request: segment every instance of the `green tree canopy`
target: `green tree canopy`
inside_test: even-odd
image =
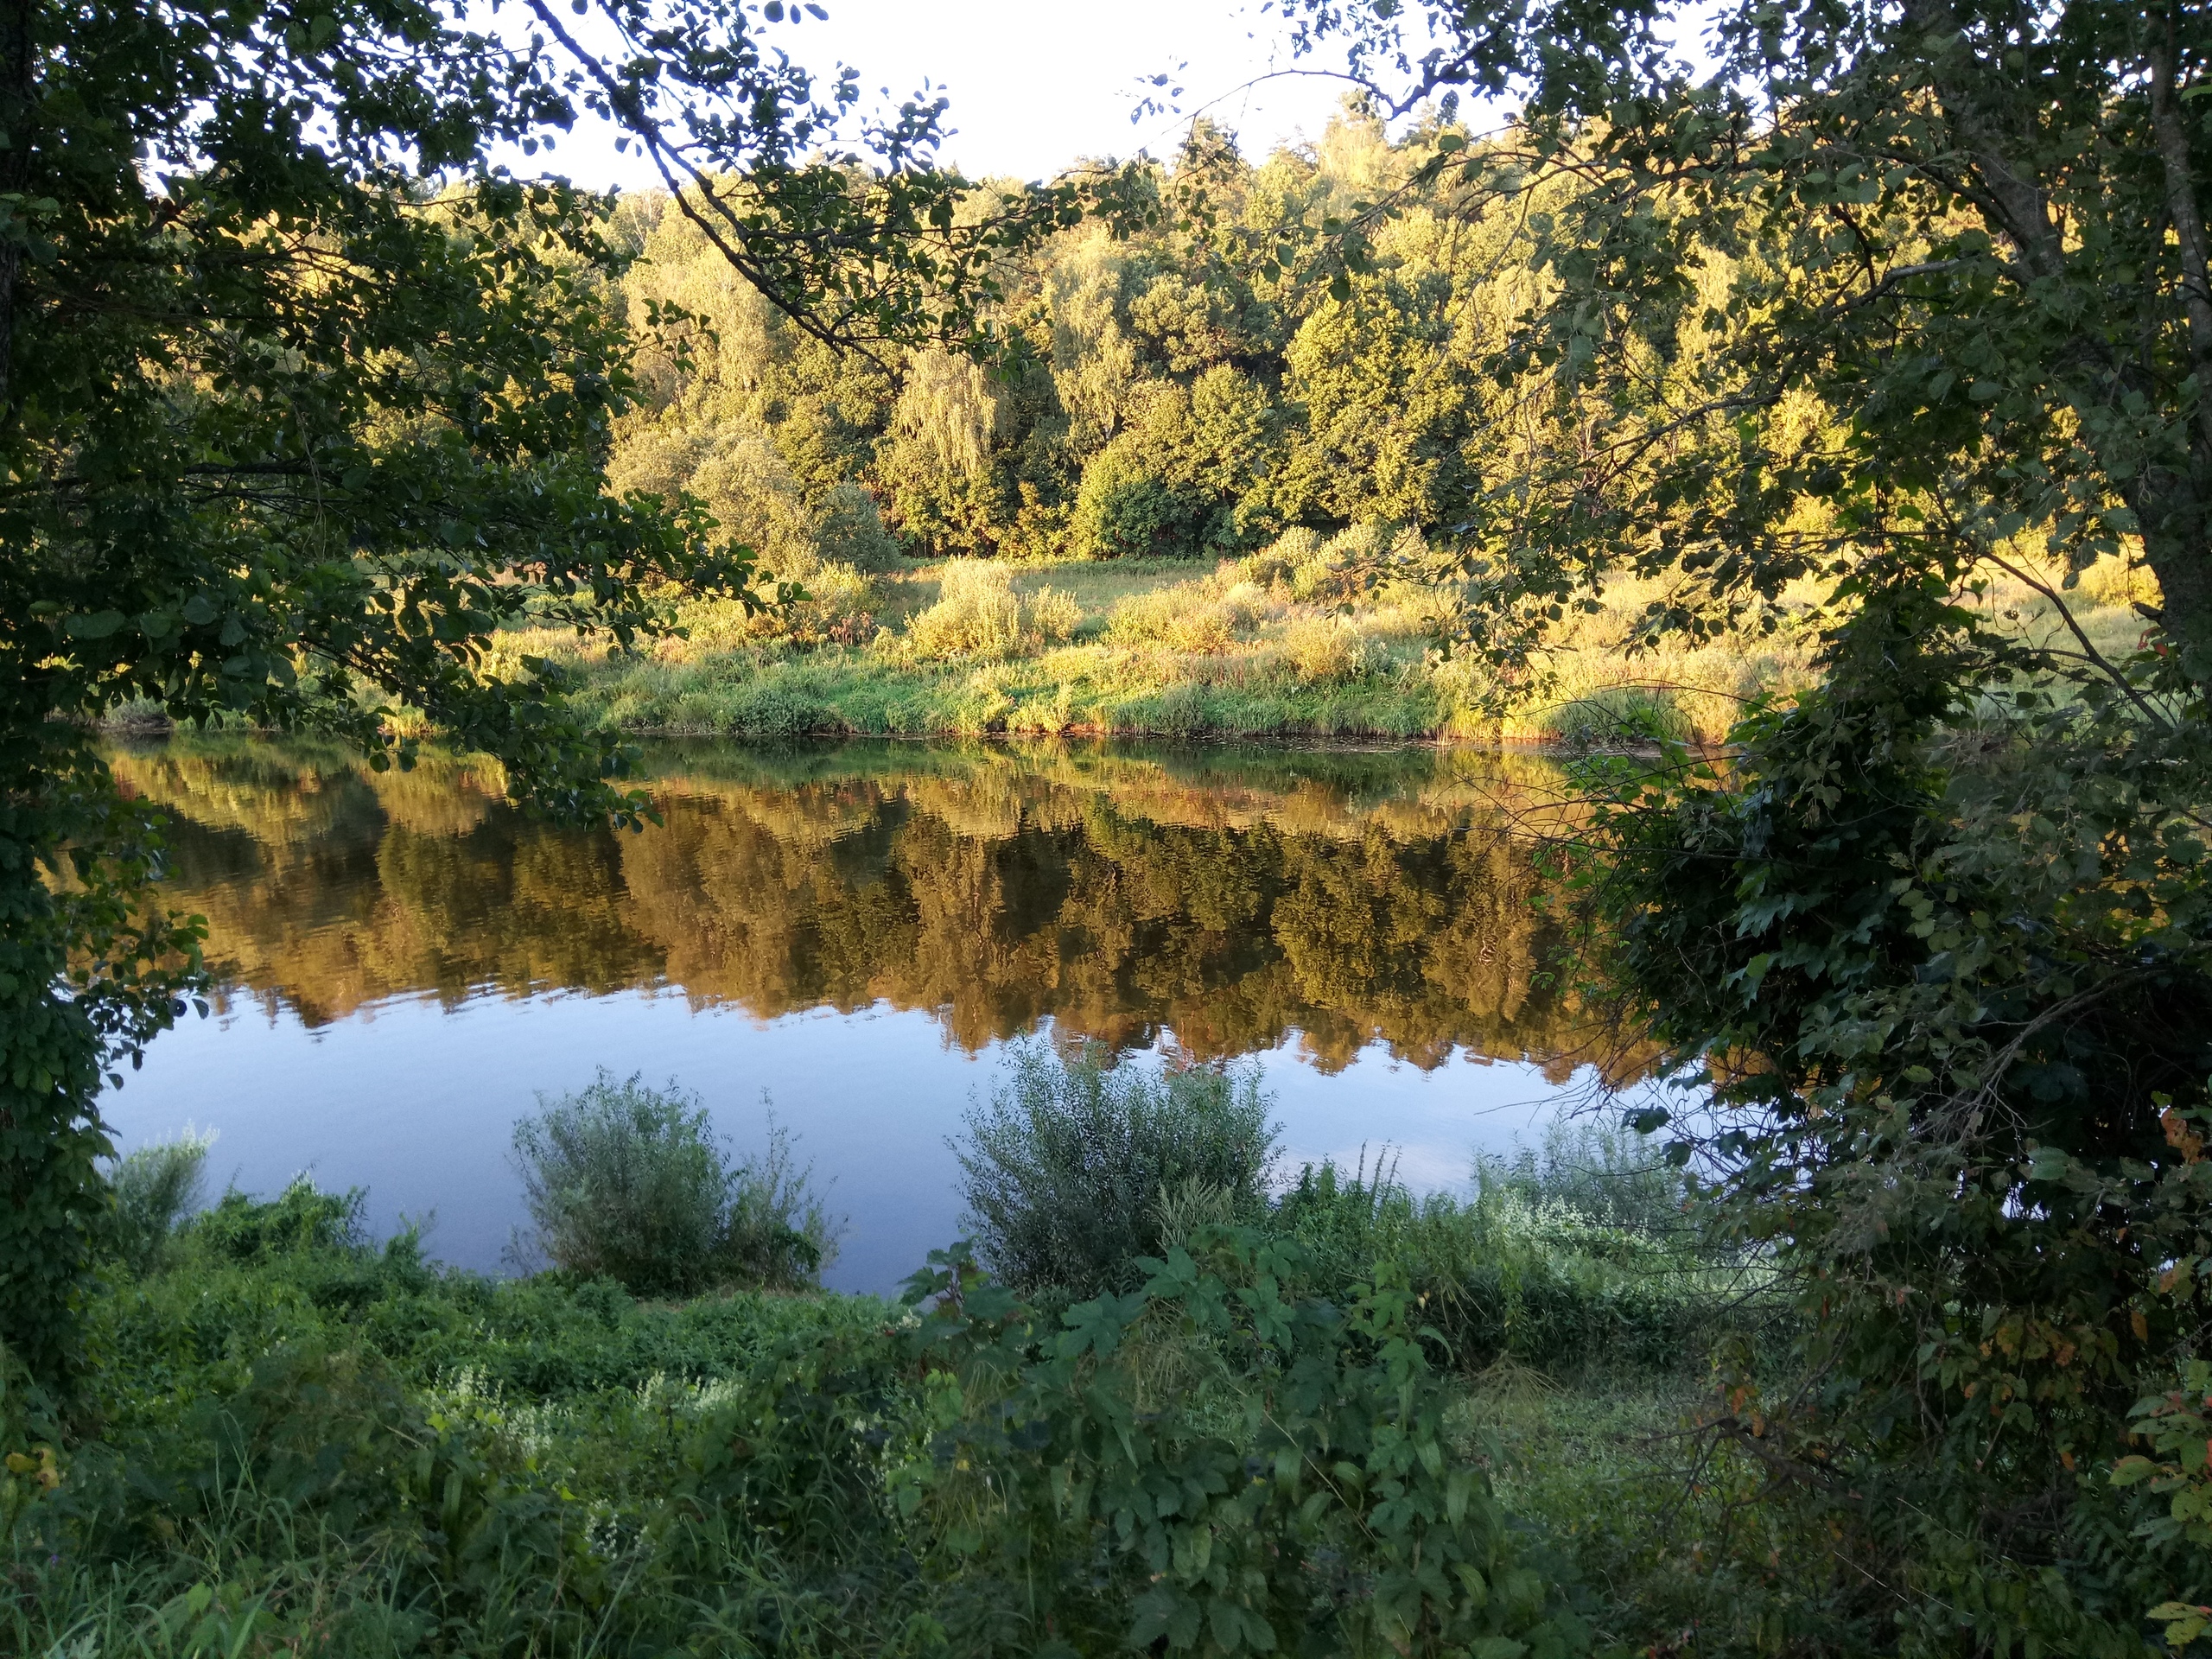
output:
[[[543,5],[529,35],[475,33],[426,1],[137,8],[13,0],[0,8],[0,1344],[40,1374],[67,1370],[67,1313],[103,1201],[95,1101],[105,1071],[171,1020],[194,968],[192,929],[151,907],[142,884],[159,852],[150,817],[115,796],[83,726],[120,699],[148,698],[182,719],[221,715],[340,734],[387,764],[385,717],[400,702],[504,762],[520,794],[559,814],[635,817],[642,800],[610,783],[621,756],[563,712],[560,677],[542,663],[506,677],[486,669],[489,635],[524,614],[574,624],[624,644],[666,626],[671,593],[744,589],[749,556],[716,543],[696,504],[606,487],[610,422],[634,394],[631,341],[611,298],[626,253],[602,203],[556,181],[518,181],[493,162],[500,145],[532,154],[590,111],[648,150],[721,256],[779,313],[816,340],[846,347],[974,343],[1000,251],[1068,211],[1067,192],[1021,194],[978,211],[968,182],[932,166],[942,100],[864,118],[852,73],[819,84],[771,41],[798,14],[716,0],[617,0],[583,8],[596,54]]]
[[[1510,398],[1568,440],[1503,452],[1465,531],[1482,579],[1471,632],[1500,656],[1539,661],[1547,620],[1624,575],[1660,578],[1643,637],[1767,617],[1791,583],[1821,592],[1826,683],[1790,706],[1753,710],[1723,765],[1682,754],[1603,780],[1616,802],[1592,892],[1614,990],[1711,1103],[1680,1131],[1723,1221],[1786,1271],[1806,1332],[1793,1386],[1718,1419],[1822,1513],[1854,1570],[1807,1640],[1834,1650],[2145,1652],[2145,1616],[2177,1618],[2212,1598],[2202,1553],[2113,1478],[2135,1397],[2168,1391],[2206,1339],[2212,918],[2204,874],[2212,779],[2204,690],[2212,678],[2212,299],[2203,226],[2212,181],[2212,16],[2202,6],[1728,0],[1709,14],[1711,63],[1694,71],[1662,46],[1699,14],[1668,4],[1406,8],[1376,1],[1301,11],[1303,41],[1349,40],[1355,67],[1400,107],[1455,88],[1518,105],[1497,139],[1440,153],[1414,188],[1455,188],[1468,220],[1516,222],[1537,282],[1488,365]],[[2064,622],[2064,573],[2112,551],[2147,566],[2160,588],[2139,652],[2114,656]],[[2030,638],[1978,600],[1980,578],[2001,568],[2045,590],[2063,625]]]
[[[2161,622],[2201,680],[2212,668],[2212,410],[2200,389],[2212,352],[2203,204],[2212,151],[2201,101],[2212,24],[2202,8],[1986,4],[1723,4],[1708,19],[1710,63],[1694,69],[1661,43],[1700,28],[1699,10],[1670,4],[1406,8],[1378,1],[1300,12],[1302,42],[1348,37],[1354,65],[1397,110],[1463,90],[1518,106],[1500,137],[1440,152],[1407,188],[1456,186],[1468,219],[1518,218],[1528,263],[1545,283],[1489,365],[1525,399],[1554,399],[1579,441],[1548,447],[1495,481],[1473,528],[1517,592],[1562,599],[1621,569],[1678,575],[1653,626],[1707,627],[1808,574],[1957,578],[2034,540],[2076,568],[2123,545],[2145,560],[2165,594]]]

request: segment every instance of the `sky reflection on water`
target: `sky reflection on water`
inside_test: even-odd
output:
[[[764,1141],[766,1096],[849,1224],[828,1282],[840,1289],[888,1291],[958,1230],[954,1157],[946,1146],[971,1097],[987,1093],[1001,1065],[1002,1043],[972,1055],[947,1042],[938,1020],[922,1010],[815,1011],[761,1022],[732,1008],[692,1009],[682,995],[626,993],[473,999],[449,1011],[427,997],[387,1002],[316,1031],[289,1011],[243,1006],[226,1017],[191,1022],[163,1039],[107,1108],[123,1145],[171,1135],[189,1122],[221,1133],[209,1163],[212,1181],[270,1193],[302,1169],[325,1187],[366,1186],[370,1227],[379,1236],[435,1213],[427,1243],[433,1255],[461,1266],[499,1272],[513,1229],[526,1220],[507,1145],[513,1120],[532,1109],[535,1091],[558,1093],[589,1078],[594,1066],[681,1080],[704,1097],[720,1130],[741,1149]],[[1531,1065],[1454,1063],[1430,1071],[1396,1062],[1377,1044],[1332,1076],[1300,1058],[1294,1042],[1253,1057],[1274,1098],[1289,1166],[1332,1154],[1348,1163],[1389,1141],[1408,1183],[1427,1189],[1464,1182],[1477,1147],[1499,1150],[1551,1111],[1563,1093]]]
[[[537,1095],[575,1089],[601,1067],[696,1089],[735,1147],[761,1144],[768,1100],[850,1222],[832,1285],[885,1291],[957,1231],[951,1135],[1025,1033],[1103,1040],[1141,1065],[1196,1059],[1259,1065],[1283,1127],[1287,1166],[1393,1147],[1402,1179],[1425,1190],[1464,1182],[1477,1148],[1497,1150],[1597,1084],[1584,1020],[1547,982],[1541,877],[1521,830],[1544,808],[1548,769],[1523,759],[1417,752],[1402,755],[859,746],[769,753],[696,747],[658,752],[652,784],[667,822],[633,837],[558,830],[521,817],[480,768],[438,761],[406,778],[375,774],[334,751],[217,740],[118,753],[123,782],[173,812],[171,901],[207,915],[220,1013],[164,1036],[105,1109],[124,1147],[194,1124],[219,1132],[211,1175],[264,1194],[304,1168],[326,1187],[365,1186],[375,1232],[435,1213],[429,1247],[454,1264],[496,1272],[523,1213],[508,1137]]]

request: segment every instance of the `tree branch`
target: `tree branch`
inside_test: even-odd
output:
[[[2197,200],[2188,136],[2181,118],[2176,91],[2178,51],[2177,22],[2170,4],[2161,40],[2150,54],[2152,124],[2165,181],[2165,203],[2179,245],[2183,274],[2183,296],[2189,327],[2191,360],[2201,386],[2197,412],[2206,441],[2212,441],[2212,274],[2209,274],[2206,230]]]
[[[2161,730],[2171,730],[2171,721],[2154,709],[2139,690],[2098,651],[2056,588],[1994,552],[1986,550],[1982,556],[2045,598],[2054,607],[2062,620],[2080,644],[2082,654],[2150,720]]]

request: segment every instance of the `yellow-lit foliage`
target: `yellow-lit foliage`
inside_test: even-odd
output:
[[[1067,641],[1081,620],[1081,609],[1071,596],[1046,586],[1026,596],[1016,590],[1012,570],[1003,563],[963,561],[949,563],[943,569],[936,602],[912,617],[899,648],[915,659],[1010,657]]]
[[[118,774],[176,816],[171,900],[209,918],[208,959],[230,993],[288,1003],[317,1024],[388,997],[677,984],[696,1002],[735,1004],[764,1019],[815,1007],[928,1008],[969,1049],[1052,1018],[1064,1032],[1128,1044],[1172,1028],[1186,1050],[1211,1057],[1273,1046],[1296,1033],[1317,1063],[1334,1068],[1376,1039],[1424,1067],[1462,1052],[1573,1065],[1595,1039],[1570,1002],[1535,982],[1548,948],[1529,844],[1516,830],[1558,824],[1552,770],[1531,759],[1430,752],[1387,756],[1154,759],[1096,749],[925,751],[861,747],[804,758],[795,779],[718,754],[703,768],[671,753],[652,785],[664,822],[639,836],[564,830],[522,818],[465,764],[440,758],[415,774],[375,776],[326,751],[182,741],[115,756]]]

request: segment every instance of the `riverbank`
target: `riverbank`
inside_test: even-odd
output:
[[[573,706],[590,727],[639,736],[776,739],[1090,738],[1614,747],[1661,732],[1693,743],[1719,744],[1751,699],[1789,696],[1815,683],[1821,595],[1804,583],[1756,618],[1694,648],[1631,649],[1640,618],[1666,594],[1662,582],[1620,581],[1589,607],[1553,623],[1535,687],[1507,696],[1474,652],[1441,648],[1453,622],[1450,600],[1433,583],[1387,574],[1389,550],[1357,529],[1327,542],[1298,531],[1262,553],[1209,567],[1190,559],[887,562],[876,571],[832,563],[797,571],[805,595],[762,613],[728,601],[679,604],[683,634],[626,654],[563,629],[512,629],[497,638],[494,671],[519,676],[531,658],[556,663],[571,679]],[[2116,661],[2134,649],[2156,584],[2109,559],[2083,573],[2068,604],[2095,649]],[[2044,594],[2009,577],[1968,598],[2004,630],[2071,647],[2074,640]],[[157,736],[169,722],[152,704],[119,704],[102,723],[116,737]],[[429,725],[403,709],[395,724],[431,736]]]
[[[1300,1186],[1257,1232],[1200,1234],[1187,1289],[1169,1274],[1135,1295],[1038,1318],[969,1273],[950,1312],[870,1297],[725,1290],[669,1302],[569,1273],[499,1282],[429,1264],[410,1234],[376,1246],[358,1231],[358,1203],[301,1183],[270,1202],[231,1194],[137,1267],[121,1262],[86,1309],[95,1363],[68,1429],[20,1390],[0,1397],[0,1557],[13,1592],[0,1606],[0,1645],[20,1653],[454,1655],[683,1651],[785,1656],[1107,1654],[1152,1613],[1227,1602],[1283,1634],[1243,1646],[1378,1654],[1367,1613],[1402,1543],[1477,1569],[1417,1588],[1419,1607],[1473,1637],[1459,1651],[1641,1651],[1683,1621],[1747,1635],[1778,1609],[1763,1561],[1702,1548],[1755,1478],[1749,1459],[1709,1459],[1686,1500],[1664,1446],[1700,1394],[1698,1360],[1725,1297],[1661,1241],[1538,1206],[1414,1210],[1376,1188]],[[1313,1398],[1247,1364],[1249,1346],[1333,1379]],[[1136,1525],[1110,1506],[1161,1480],[1186,1495]],[[1192,1538],[1255,1567],[1250,1580],[1217,1584]],[[1158,1652],[1220,1652],[1179,1617]],[[1392,1276],[1419,1292],[1430,1328],[1414,1342]],[[1215,1466],[1268,1472],[1226,1486]]]
[[[1789,695],[1813,683],[1821,607],[1809,587],[1701,646],[1631,651],[1638,620],[1665,593],[1660,582],[1615,583],[1601,602],[1554,622],[1541,687],[1507,699],[1476,654],[1438,648],[1452,622],[1449,600],[1433,583],[1389,574],[1397,556],[1356,530],[1327,542],[1298,532],[1263,552],[1210,568],[1185,560],[906,563],[868,574],[835,565],[802,573],[809,597],[762,616],[726,601],[682,607],[687,634],[627,657],[548,629],[505,636],[512,672],[531,654],[557,661],[576,678],[578,708],[596,726],[642,734],[786,738],[836,736],[1102,736],[1611,745],[1656,729],[1693,741],[1719,742],[1751,698]],[[2125,656],[2142,626],[2131,604],[2151,589],[2108,561],[2068,596],[2079,621],[2107,655]],[[2005,625],[2034,638],[2060,627],[2049,601],[2023,583],[2005,582],[1975,598]]]
[[[690,636],[626,658],[544,629],[507,636],[511,656],[542,655],[573,671],[580,709],[597,725],[639,734],[782,738],[833,736],[1024,736],[1605,743],[1645,721],[1687,738],[1717,741],[1747,697],[1808,683],[1810,656],[1802,640],[1784,632],[1630,658],[1623,646],[1649,594],[1625,587],[1600,610],[1561,624],[1554,683],[1499,715],[1493,683],[1479,661],[1438,649],[1451,621],[1447,601],[1433,584],[1377,573],[1375,537],[1351,531],[1330,542],[1293,536],[1262,553],[1210,567],[1187,559],[1003,563],[957,559],[864,574],[834,566],[804,575],[810,597],[774,615],[748,616],[734,603],[691,605],[681,613]]]

